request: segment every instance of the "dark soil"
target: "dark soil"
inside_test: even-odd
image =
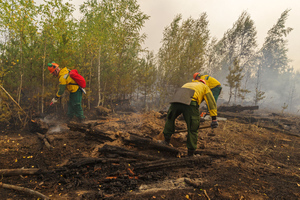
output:
[[[300,200],[300,122],[299,117],[271,113],[262,115],[257,111],[250,113],[244,111],[240,113],[220,113],[219,127],[215,129],[199,129],[198,152],[198,158],[209,158],[207,162],[199,163],[196,156],[194,162],[190,162],[185,165],[169,166],[144,170],[136,170],[134,166],[158,161],[174,161],[187,158],[186,153],[186,132],[174,134],[171,141],[172,146],[176,148],[182,153],[176,154],[151,148],[147,145],[139,146],[123,141],[131,134],[155,140],[162,139],[162,132],[165,121],[165,113],[152,111],[145,113],[111,113],[104,117],[90,116],[84,127],[70,130],[67,124],[47,118],[43,119],[50,127],[45,134],[51,147],[47,148],[44,143],[32,129],[26,130],[16,130],[12,127],[8,126],[2,128],[0,134],[0,169],[38,168],[44,171],[34,175],[2,175],[0,182],[27,188],[37,191],[47,196],[51,199],[79,199],[175,199],[197,199],[201,200],[214,199],[277,199]],[[150,160],[101,151],[105,145],[120,147],[130,151],[156,158],[156,160]],[[38,199],[38,197],[26,193],[0,187],[0,199]],[[176,123],[177,131],[186,129],[184,120],[178,119]],[[209,125],[211,121],[207,120],[201,126]],[[100,132],[108,137],[99,136]],[[222,117],[228,119],[222,121]]]

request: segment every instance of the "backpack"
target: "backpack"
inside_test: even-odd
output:
[[[70,71],[69,74],[72,79],[82,88],[85,88],[86,86],[86,82],[84,78],[82,78],[84,77],[80,75],[76,69],[74,69]]]

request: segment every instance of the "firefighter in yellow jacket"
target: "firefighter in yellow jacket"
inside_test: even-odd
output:
[[[208,75],[201,75],[200,73],[196,72],[193,76],[194,80],[199,80],[201,79],[205,81],[207,86],[209,87],[212,92],[216,102],[217,102],[217,101],[222,89],[221,84],[218,80]]]
[[[218,127],[217,116],[217,110],[216,103],[211,91],[208,87],[203,80],[192,80],[192,82],[186,83],[182,87],[178,89],[173,97],[167,114],[167,118],[163,132],[165,140],[163,141],[159,141],[159,143],[168,145],[170,141],[172,135],[175,131],[175,119],[182,113],[186,122],[188,131],[187,140],[188,156],[194,155],[195,150],[197,147],[198,130],[200,122],[199,106],[204,99],[206,102],[212,118],[211,127],[216,128]]]
[[[49,72],[59,79],[59,89],[55,96],[52,100],[52,103],[56,103],[58,100],[63,94],[66,88],[70,93],[68,104],[68,110],[67,115],[70,121],[75,115],[81,123],[82,122],[83,122],[85,118],[81,104],[82,100],[82,91],[78,85],[69,75],[69,70],[65,67],[61,69],[60,70],[59,65],[53,62],[54,63],[48,63],[48,68]]]

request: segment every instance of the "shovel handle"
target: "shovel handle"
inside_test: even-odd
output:
[[[211,128],[211,125],[209,125],[205,126],[199,127],[199,129]]]
[[[177,130],[173,133],[186,132],[189,130],[185,129],[183,130]],[[211,128],[211,125],[209,125],[200,127],[198,128],[201,129]]]

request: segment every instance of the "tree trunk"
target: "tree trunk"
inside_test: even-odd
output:
[[[44,66],[45,68],[46,51],[46,42],[45,40],[44,47],[44,57],[43,61],[42,76],[42,96],[41,101],[42,99],[41,104],[41,113],[44,113],[44,99],[45,83],[45,74],[44,69],[45,71]]]
[[[98,57],[99,61],[98,68],[98,102],[97,106],[99,106],[101,102],[101,87],[100,83],[101,85],[100,79],[101,81],[100,77],[101,73],[101,67],[100,69],[101,64],[100,66],[101,60],[101,56],[100,58],[101,52],[101,46],[99,46],[99,53]]]
[[[18,103],[20,106],[21,94],[21,93],[23,85],[22,86],[23,80],[23,50],[22,46],[23,44],[22,40],[23,36],[23,33],[21,33],[20,38],[20,86],[18,96]]]
[[[89,90],[91,90],[91,85],[92,75],[93,63],[92,65],[93,61],[93,57],[91,60],[90,72],[89,75]],[[91,106],[91,96],[89,93],[88,98],[88,109],[90,110],[91,109],[90,104]]]

